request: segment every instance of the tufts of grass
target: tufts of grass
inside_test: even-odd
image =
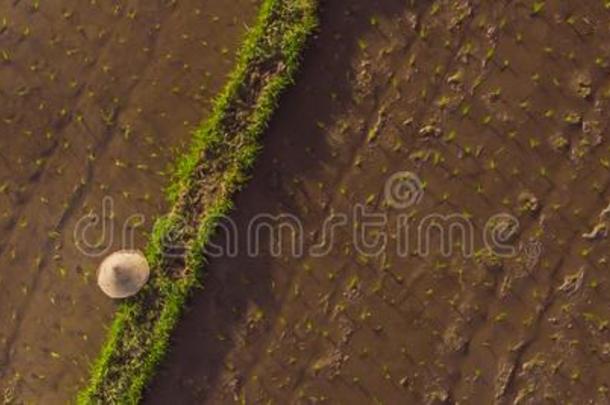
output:
[[[206,261],[203,248],[213,234],[220,218],[232,211],[232,196],[246,181],[250,170],[260,149],[259,139],[276,108],[280,95],[292,82],[307,39],[316,27],[317,0],[264,0],[256,24],[248,33],[238,57],[236,66],[223,90],[217,98],[211,115],[194,133],[191,149],[177,162],[167,195],[172,207],[169,213],[157,220],[152,231],[146,252],[152,271],[150,282],[136,297],[124,301],[118,309],[98,358],[94,363],[89,382],[79,394],[77,400],[78,404],[104,404],[109,403],[134,404],[140,401],[144,388],[150,381],[167,350],[170,337],[190,292],[198,285]],[[168,246],[179,247],[180,255],[171,255]]]

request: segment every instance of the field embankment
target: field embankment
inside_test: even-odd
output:
[[[296,72],[303,48],[316,23],[316,2],[308,0],[266,0],[262,4],[256,23],[249,32],[238,56],[237,65],[224,89],[217,98],[211,115],[195,132],[190,151],[179,160],[169,191],[170,212],[156,222],[147,251],[147,257],[153,269],[149,283],[138,296],[125,302],[116,314],[106,343],[93,369],[91,381],[79,397],[79,403],[137,403],[168,348],[170,336],[190,293],[197,285],[205,266],[204,247],[215,230],[219,219],[231,211],[233,194],[244,185],[260,148],[259,138],[265,130],[282,92],[291,83]]]

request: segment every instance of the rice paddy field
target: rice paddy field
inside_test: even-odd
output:
[[[63,0],[49,4],[16,0],[0,5],[0,399],[6,404],[45,403],[79,403],[216,404],[234,403],[339,404],[610,404],[610,304],[607,238],[610,218],[610,145],[606,141],[610,112],[610,2],[603,0],[463,0],[311,1],[307,0],[217,1],[80,2]],[[104,254],[127,244],[152,257],[152,280],[140,296],[120,304],[104,296],[96,285],[96,268]],[[290,219],[303,238],[303,253],[294,252],[293,237],[281,238],[281,223],[273,222],[252,254],[252,223],[262,216]],[[404,172],[417,178],[418,196],[402,206],[388,199],[388,183]],[[415,240],[427,220],[437,232],[426,234],[426,250],[402,242]],[[158,241],[167,237],[188,253],[172,259]],[[490,223],[510,255],[488,249]],[[218,232],[216,219],[226,213],[236,233]],[[380,250],[362,248],[354,235],[383,242]],[[472,240],[459,233],[447,245],[443,229],[456,230],[472,231]],[[346,218],[328,241],[328,218]],[[164,199],[178,160],[178,188]],[[359,209],[380,221],[371,231]],[[236,250],[213,255],[208,247],[235,246]],[[169,212],[168,220],[153,228],[154,219]],[[187,219],[176,226],[176,212]],[[119,224],[105,233],[103,224]],[[405,235],[400,220],[410,225]]]
[[[142,247],[156,217],[168,209],[162,191],[168,183],[168,166],[189,141],[192,129],[209,113],[211,99],[222,88],[248,24],[253,23],[259,3],[250,1],[138,1],[119,2],[62,0],[53,2],[7,1],[0,5],[0,46],[2,57],[0,72],[0,338],[0,400],[4,403],[53,404],[68,403],[87,380],[91,362],[97,357],[116,305],[101,293],[95,282],[96,270],[105,248]],[[99,222],[87,229],[81,220],[97,214]],[[77,243],[83,236],[91,246],[84,251]]]

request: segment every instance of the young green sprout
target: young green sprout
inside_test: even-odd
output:
[[[541,1],[534,1],[534,3],[532,5],[531,14],[532,16],[536,16],[540,14],[544,8],[545,6],[545,1],[543,0]]]

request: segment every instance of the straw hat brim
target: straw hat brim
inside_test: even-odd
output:
[[[112,298],[126,298],[134,295],[138,293],[148,280],[150,272],[149,266],[145,257],[140,251],[134,250],[122,250],[113,253],[104,259],[97,271],[98,285],[105,294]]]

